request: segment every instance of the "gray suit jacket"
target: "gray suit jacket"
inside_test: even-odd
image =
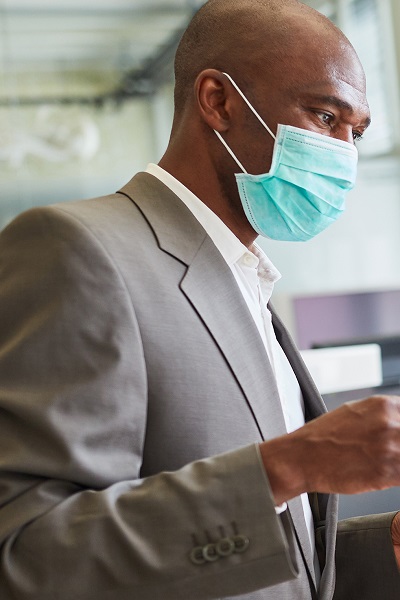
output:
[[[289,511],[278,517],[258,452],[258,442],[284,433],[284,423],[276,385],[260,337],[227,265],[201,226],[176,196],[150,175],[140,173],[120,193],[99,199],[35,209],[17,218],[0,236],[0,541],[1,545],[0,598],[6,600],[200,600],[238,597],[244,600],[327,600],[333,597],[337,498],[311,495],[322,571],[320,591],[316,592],[311,552],[299,498],[289,502]],[[338,600],[398,598],[400,587],[389,530],[393,514],[343,523],[338,538]],[[294,346],[278,317],[273,315],[276,334],[293,367],[303,391],[308,420],[326,410]]]

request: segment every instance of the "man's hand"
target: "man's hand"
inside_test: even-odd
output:
[[[391,531],[395,554],[399,570],[400,570],[400,511],[395,517],[392,522]]]
[[[276,503],[280,504],[285,501],[304,492],[316,492],[354,494],[387,488],[400,485],[400,396],[374,396],[364,400],[346,403],[339,408],[312,421],[290,434],[260,444],[261,454]],[[396,539],[400,544],[400,521],[396,519]],[[396,546],[397,552],[400,556],[400,546]]]

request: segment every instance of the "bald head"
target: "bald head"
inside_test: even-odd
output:
[[[308,57],[314,48],[320,53],[328,52],[332,43],[351,47],[349,42],[342,32],[333,25],[326,17],[304,4],[295,0],[209,0],[195,15],[182,38],[176,54],[175,65],[175,106],[178,113],[182,110],[186,102],[192,99],[193,85],[198,74],[205,69],[212,68],[227,72],[244,85],[262,77],[268,78],[269,73],[278,71],[281,75],[298,69],[299,59]]]

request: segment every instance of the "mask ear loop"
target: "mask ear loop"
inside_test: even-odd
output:
[[[230,75],[225,72],[222,73],[229,79],[229,80],[234,87],[259,121],[265,128],[270,134],[273,138],[275,141],[276,137],[275,135],[254,108],[243,93],[238,86],[231,77]]]
[[[218,131],[214,130],[214,132],[225,147],[226,149],[237,164],[242,171],[246,174],[248,174],[248,173],[244,167],[237,158],[231,149]]]

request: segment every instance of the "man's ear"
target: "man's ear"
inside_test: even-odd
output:
[[[210,128],[220,132],[227,131],[230,125],[232,110],[232,96],[229,81],[223,73],[214,69],[208,69],[201,72],[197,77],[194,86],[197,102],[197,106],[200,116]]]

